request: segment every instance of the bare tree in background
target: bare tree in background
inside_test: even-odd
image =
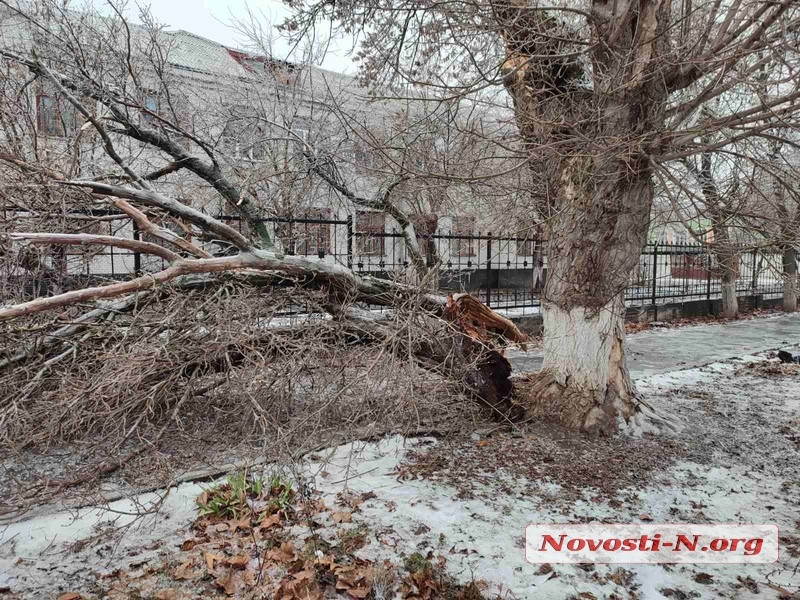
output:
[[[743,219],[743,198],[748,195],[740,190],[747,185],[741,182],[744,178],[737,168],[736,163],[722,166],[728,170],[726,178],[715,176],[713,165],[713,153],[703,152],[696,163],[695,156],[685,159],[684,164],[699,188],[703,207],[698,207],[693,213],[705,216],[709,224],[709,231],[692,232],[699,241],[710,241],[711,252],[716,261],[716,267],[720,281],[722,309],[721,313],[723,317],[732,318],[738,314],[738,304],[736,284],[739,274],[741,255],[745,248],[741,239],[737,239],[736,230],[736,219]],[[713,269],[710,263],[706,268]]]
[[[769,228],[769,237],[774,241],[781,254],[781,270],[783,278],[783,310],[789,312],[797,311],[798,304],[798,270],[797,257],[800,246],[800,193],[798,193],[798,174],[800,174],[800,156],[796,142],[785,144],[779,139],[771,142],[767,165],[764,175],[764,196],[769,199],[765,204],[773,218]]]
[[[755,87],[765,64],[785,64],[796,60],[796,41],[785,33],[798,27],[798,6],[791,0],[747,3],[589,0],[555,4],[512,0],[421,5],[400,0],[383,4],[365,0],[349,0],[333,4],[293,2],[297,14],[286,26],[301,35],[322,19],[331,19],[365,36],[360,52],[363,77],[374,82],[398,81],[439,90],[443,97],[472,93],[502,83],[513,100],[517,121],[540,195],[548,239],[548,278],[544,292],[545,365],[528,390],[529,415],[553,417],[572,428],[593,432],[613,432],[621,421],[634,419],[639,407],[625,366],[622,293],[646,241],[656,175],[666,163],[764,134],[773,120],[796,123],[798,80],[785,80],[779,68],[773,75],[783,80],[779,93],[759,102]],[[695,117],[702,105],[736,87],[751,87],[753,100],[712,120],[699,123]]]

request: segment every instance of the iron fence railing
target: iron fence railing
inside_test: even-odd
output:
[[[491,307],[508,309],[537,307],[547,274],[547,258],[541,241],[531,238],[479,232],[471,235],[437,233],[420,237],[420,253],[426,269],[441,291],[467,291],[475,294]],[[264,220],[280,249],[288,254],[300,254],[343,264],[358,273],[387,278],[405,277],[415,268],[403,234],[399,231],[360,231],[352,218],[342,219],[272,218]],[[71,247],[52,249],[42,257],[25,259],[23,247],[6,249],[5,259],[0,262],[0,299],[6,303],[88,284],[96,284],[162,268],[163,260],[135,252],[107,247]],[[720,296],[720,268],[710,248],[700,244],[648,244],[640,256],[638,266],[624,294],[628,305],[656,305],[695,300],[711,300]],[[781,296],[783,288],[781,255],[776,251],[747,249],[741,252],[738,263],[737,291],[740,295]],[[108,213],[105,220],[93,223],[93,233],[148,239],[123,215]],[[223,217],[243,231],[247,226],[236,218]],[[210,242],[209,249],[222,251],[223,247]],[[164,226],[180,227],[176,223],[164,222]]]

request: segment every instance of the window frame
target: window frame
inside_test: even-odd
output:
[[[382,211],[377,211],[359,210],[356,214],[355,228],[357,253],[363,256],[385,256],[386,226],[386,213]],[[367,220],[375,220],[375,223],[367,223]],[[379,218],[381,223],[376,223]]]
[[[36,105],[36,124],[37,132],[50,137],[66,138],[78,129],[77,112],[74,106],[68,100],[58,97],[60,95],[41,90],[36,93],[35,101]],[[52,112],[52,117],[45,118],[44,105],[46,101],[52,102],[52,106],[47,110]],[[52,121],[54,127],[51,129],[45,127],[45,122]],[[64,117],[69,116],[69,119]]]
[[[476,218],[472,215],[453,216],[451,228],[450,253],[455,256],[469,258],[477,256],[475,245],[475,237]]]

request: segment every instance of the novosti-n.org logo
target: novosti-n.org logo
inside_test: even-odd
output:
[[[722,524],[718,525],[698,524],[531,524],[526,527],[526,561],[533,563],[771,563],[777,561],[779,556],[778,542],[779,534],[777,524]]]

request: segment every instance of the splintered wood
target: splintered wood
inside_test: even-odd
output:
[[[456,294],[448,296],[444,314],[446,319],[456,324],[463,333],[473,339],[484,343],[491,342],[498,338],[514,343],[518,343],[522,349],[526,350],[527,336],[519,330],[513,322],[497,313],[469,294]]]
[[[496,416],[502,419],[517,420],[522,414],[512,401],[513,385],[510,379],[512,369],[501,348],[496,348],[496,342],[506,341],[519,344],[524,350],[527,337],[509,320],[496,313],[469,294],[456,294],[448,297],[443,315],[444,319],[450,321],[464,337],[464,343],[460,344],[459,352],[464,360],[471,365],[464,378],[466,383],[483,402],[494,411]]]

